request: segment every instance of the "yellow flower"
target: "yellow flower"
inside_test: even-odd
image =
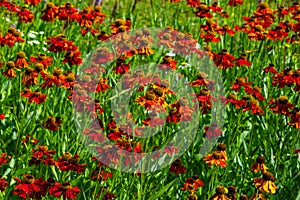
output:
[[[263,178],[254,178],[254,182],[255,186],[258,190],[262,192],[266,192],[272,194],[274,194],[275,193],[277,188],[275,184],[274,183],[275,178],[273,174],[269,172],[265,172],[264,174],[263,172]]]
[[[251,167],[251,171],[257,172],[262,171],[263,173],[267,171],[268,169],[268,167],[264,164],[265,160],[266,159],[262,156],[259,156],[256,160],[256,161]]]
[[[230,200],[230,198],[229,198],[224,194],[229,192],[228,191],[227,188],[226,188],[222,186],[218,186],[216,189],[216,193],[212,196],[211,196],[209,200]]]

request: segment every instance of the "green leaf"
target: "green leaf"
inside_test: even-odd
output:
[[[155,194],[151,196],[148,200],[152,200],[156,199],[160,197],[169,190],[170,187],[176,182],[178,178],[175,179],[165,186],[164,185],[163,189],[159,191]]]

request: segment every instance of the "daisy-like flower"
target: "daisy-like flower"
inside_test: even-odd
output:
[[[272,194],[276,193],[276,189],[277,189],[276,185],[274,184],[275,178],[273,174],[269,172],[265,172],[264,174],[263,172],[263,177],[261,178],[254,178],[254,184],[257,189],[261,192],[264,192]]]
[[[225,149],[226,151],[226,145],[224,143],[220,143],[217,147],[217,150],[204,157],[203,159],[208,165],[210,168],[213,165],[219,166],[222,167],[222,168],[227,166],[227,164],[226,162],[228,159],[227,155]]]
[[[12,78],[17,76],[15,69],[16,67],[14,62],[10,61],[8,63],[7,61],[6,70],[1,74],[4,76],[9,77],[7,78]]]
[[[17,181],[14,192],[13,193],[24,199],[30,198],[39,199],[46,195],[47,189],[47,183],[41,178],[35,179],[32,175],[26,174],[24,174],[24,180],[22,180],[18,178],[15,177],[14,180]]]
[[[79,164],[80,157],[77,154],[73,156],[69,153],[67,152],[60,156],[58,161],[57,161],[55,165],[61,170],[64,171],[74,171],[80,174],[85,171],[85,168],[86,164]]]
[[[193,175],[192,178],[188,178],[186,179],[184,185],[183,183],[182,191],[188,191],[192,193],[194,193],[199,187],[203,187],[204,185],[203,181],[201,181],[197,175]]]
[[[65,182],[61,184],[57,182],[52,186],[50,187],[49,191],[48,191],[50,195],[55,197],[59,198],[63,197],[63,199],[76,199],[79,192],[80,194],[81,190],[76,186],[72,186],[69,182]]]
[[[57,131],[60,126],[62,122],[61,118],[60,117],[56,117],[48,116],[48,118],[46,122],[44,124],[43,122],[43,127],[49,130],[56,131]]]
[[[212,195],[209,199],[210,200],[230,200],[230,198],[229,198],[224,194],[228,193],[228,192],[227,188],[226,188],[222,186],[218,186],[216,189],[216,193]]]
[[[268,169],[268,168],[265,164],[265,158],[262,156],[258,156],[255,163],[251,166],[251,171],[257,172],[262,171],[263,173],[267,171]]]
[[[32,12],[25,7],[22,7],[20,11],[17,14],[19,17],[18,23],[19,22],[31,23],[32,22],[34,17]]]
[[[44,145],[40,146],[37,146],[35,150],[32,150],[33,154],[32,153],[31,160],[28,162],[31,164],[39,164],[40,162],[40,161],[47,165],[54,165],[55,163],[55,161],[53,159],[53,155],[57,153],[53,150],[48,150],[48,147]]]
[[[186,167],[182,165],[181,160],[178,159],[174,161],[171,165],[169,169],[172,173],[179,174],[185,173],[186,171]]]
[[[275,101],[273,98],[269,101],[268,102],[271,106],[270,105],[270,110],[271,110],[275,113],[277,113],[290,116],[290,109],[295,107],[294,106],[294,105],[290,103],[289,104],[288,97],[284,96],[279,96]]]
[[[42,94],[39,90],[37,90],[33,92],[32,93],[28,98],[28,102],[30,103],[34,102],[34,103],[38,104],[42,103],[46,101],[46,96],[47,96],[46,94]]]
[[[22,84],[26,86],[29,86],[38,84],[38,72],[36,71],[32,68],[28,67],[24,73],[23,77],[22,78]]]
[[[46,9],[42,11],[42,16],[40,18],[44,21],[49,22],[53,22],[57,16],[58,12],[58,8],[54,3],[50,2],[48,2],[46,6]]]

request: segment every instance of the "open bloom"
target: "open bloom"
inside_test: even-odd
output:
[[[169,169],[172,173],[179,174],[185,173],[186,171],[186,167],[182,165],[181,160],[178,159],[174,161],[171,165]]]
[[[48,116],[48,117],[47,121],[43,124],[43,127],[49,130],[56,131],[57,131],[60,126],[62,122],[61,118],[60,117],[56,117]]]
[[[229,198],[224,194],[229,192],[228,191],[227,188],[226,188],[222,186],[218,186],[216,189],[216,193],[212,195],[209,199],[210,200],[230,200],[230,198]]]
[[[203,160],[207,163],[210,168],[212,165],[221,166],[222,168],[227,166],[227,165],[226,161],[228,160],[227,155],[225,149],[226,151],[226,145],[222,143],[221,143],[217,146],[217,150],[204,157]]]
[[[260,157],[257,157],[256,161],[251,167],[251,171],[257,172],[262,171],[263,173],[267,171],[268,169],[266,165],[264,164],[265,160],[266,159],[262,156],[258,156]]]
[[[266,192],[272,194],[274,194],[275,193],[277,188],[275,184],[274,183],[275,178],[273,174],[269,172],[265,172],[264,174],[263,172],[263,178],[254,178],[254,182],[255,186],[258,190],[262,192]]]
[[[50,187],[49,192],[50,195],[55,197],[59,198],[63,197],[63,199],[76,199],[79,192],[80,194],[81,190],[76,186],[72,186],[70,183],[66,182],[61,184],[57,182],[52,186]]]
[[[197,175],[193,175],[192,178],[187,178],[184,184],[183,183],[182,191],[186,191],[186,190],[190,192],[195,192],[199,187],[203,187],[204,185],[204,184],[199,178]]]
[[[17,183],[15,187],[14,194],[17,195],[22,198],[25,199],[29,198],[40,199],[43,197],[41,196],[45,196],[47,191],[47,183],[41,178],[35,179],[32,175],[24,174],[24,180],[22,180],[18,178],[14,178],[15,181],[17,181]]]
[[[284,96],[279,96],[275,101],[272,97],[270,101],[267,102],[272,106],[270,106],[270,110],[271,110],[275,113],[286,115],[290,116],[290,109],[294,107],[294,105],[290,103],[289,104],[288,97]]]

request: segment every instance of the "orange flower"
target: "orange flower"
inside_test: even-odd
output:
[[[58,7],[55,6],[54,3],[50,2],[48,2],[46,6],[46,9],[42,11],[43,15],[40,18],[44,21],[49,22],[53,22],[55,19],[58,13]]]
[[[11,61],[10,60],[7,64],[7,68],[2,74],[2,75],[7,77],[10,78],[16,77],[15,67],[15,63]]]
[[[228,158],[225,149],[226,149],[226,145],[222,143],[221,143],[217,146],[217,150],[206,156],[203,159],[208,165],[210,167],[213,165],[224,167],[228,166],[227,165],[226,160],[227,162]]]
[[[26,85],[27,86],[36,85],[38,82],[38,71],[37,73],[34,69],[30,68],[26,68],[26,72],[25,70],[24,75],[22,79],[22,84]]]
[[[263,172],[263,178],[254,178],[254,183],[256,188],[261,192],[266,192],[272,194],[274,194],[275,193],[277,188],[275,184],[274,183],[275,178],[273,174],[269,172],[265,172],[264,174]]]
[[[263,173],[267,171],[268,169],[264,163],[265,162],[265,158],[263,156],[259,156],[258,158],[257,156],[256,162],[252,165],[251,170],[252,171],[257,172],[262,171]]]

